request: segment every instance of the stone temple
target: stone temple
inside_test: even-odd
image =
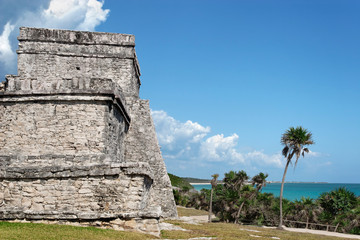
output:
[[[134,35],[31,28],[20,28],[18,56],[18,75],[8,75],[0,90],[0,220],[15,220],[82,225],[90,225],[125,230],[133,230],[155,234],[159,234],[159,218],[177,218],[177,213],[170,182],[157,140],[154,126],[150,113],[149,102],[139,98],[140,78],[140,70],[135,51]]]

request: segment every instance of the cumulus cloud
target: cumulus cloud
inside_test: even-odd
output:
[[[245,156],[246,159],[254,161],[260,165],[264,164],[279,167],[283,167],[285,162],[283,156],[282,157],[281,153],[277,153],[270,155],[263,153],[263,151],[254,151],[247,153]]]
[[[0,62],[4,63],[5,69],[2,70],[8,73],[14,73],[16,66],[16,56],[15,51],[17,44],[16,37],[18,34],[18,28],[21,26],[48,28],[55,28],[77,30],[94,31],[95,27],[106,20],[109,13],[109,9],[103,9],[104,1],[98,0],[49,0],[46,5],[35,1],[33,2],[34,6],[30,6],[28,2],[24,5],[28,8],[21,8],[21,5],[16,13],[17,14],[5,16],[9,18],[3,28],[3,31],[0,37]],[[38,7],[34,7],[36,4],[40,4]]]
[[[181,122],[168,115],[165,111],[152,111],[152,115],[156,129],[159,142],[161,146],[164,158],[171,161],[176,161],[184,168],[185,165],[192,166],[194,161],[199,166],[209,164],[220,164],[232,166],[236,165],[252,169],[260,169],[264,167],[277,168],[282,168],[286,162],[279,151],[272,154],[267,154],[262,150],[255,150],[244,152],[240,151],[241,147],[238,143],[239,135],[235,133],[229,136],[225,136],[221,134],[210,135],[210,127],[205,127],[198,123],[189,120],[185,122]],[[315,157],[318,153],[311,152],[310,156]]]
[[[245,164],[249,166],[256,165],[267,165],[277,167],[283,167],[284,163],[282,155],[279,153],[269,155],[264,153],[263,151],[254,150],[254,151],[244,153],[239,151],[238,141],[239,137],[235,132],[234,134],[225,138],[223,134],[219,134],[208,138],[201,144],[201,157],[210,161],[227,161],[230,165],[239,164]]]
[[[105,10],[102,9],[103,3],[95,0],[89,0],[87,4],[86,13],[85,17],[83,22],[78,25],[77,29],[92,30],[90,31],[94,30],[95,26],[99,25],[100,23],[105,21],[107,18],[108,14],[110,10],[107,9]]]
[[[14,29],[15,25],[10,24],[10,22],[8,22],[4,27],[4,29],[1,35],[0,36],[0,60],[6,67],[10,68],[12,63],[14,62],[15,55],[11,48],[9,37],[11,33]]]
[[[109,11],[108,9],[102,9],[104,1],[90,0],[51,0],[48,8],[41,11],[42,20],[39,24],[43,25],[41,27],[61,28],[65,28],[78,30],[82,30],[93,31],[97,25],[106,20],[108,15]]]
[[[184,123],[182,123],[170,116],[164,111],[151,111],[157,133],[158,140],[160,145],[168,150],[172,151],[177,149],[181,151],[186,150],[190,150],[192,145],[200,142],[210,131],[210,127],[206,127],[202,126],[196,122],[193,122],[189,120]]]
[[[238,134],[234,134],[225,138],[223,134],[219,134],[208,138],[203,142],[202,141],[200,151],[200,155],[203,159],[207,159],[210,161],[223,161],[226,159],[232,162],[237,162],[244,163],[245,160],[243,155],[236,150],[237,142],[239,138]]]

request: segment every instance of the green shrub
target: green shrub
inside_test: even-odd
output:
[[[338,189],[328,192],[322,193],[319,198],[319,202],[324,211],[332,215],[337,215],[342,214],[352,209],[356,206],[357,200],[355,195],[353,192],[349,191],[345,188],[338,188]]]

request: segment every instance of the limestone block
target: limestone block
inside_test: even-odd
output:
[[[44,210],[43,204],[38,204],[40,203],[33,202],[30,208],[32,211],[37,211],[39,212]]]
[[[126,228],[129,229],[136,229],[137,225],[138,225],[136,219],[130,219],[132,220],[125,221],[124,226],[125,230]]]

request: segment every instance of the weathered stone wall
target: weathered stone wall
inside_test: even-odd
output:
[[[108,110],[108,106],[103,104],[70,102],[49,102],[45,102],[12,103],[6,103],[0,106],[0,112],[1,116],[0,121],[0,136],[1,154],[6,155],[42,155],[58,153],[64,155],[99,154],[104,152],[106,140],[104,134],[106,127],[105,114]]]
[[[124,147],[123,143],[128,126],[122,115],[117,108],[105,101],[94,101],[88,102],[71,100],[51,101],[38,97],[36,101],[26,100],[9,96],[1,99],[3,103],[0,107],[0,123],[2,127],[0,131],[1,146],[0,153],[0,172],[1,188],[3,203],[2,208],[3,217],[14,218],[18,217],[16,211],[30,211],[26,218],[42,215],[37,211],[44,210],[43,216],[51,215],[52,219],[74,212],[72,218],[83,219],[76,214],[93,214],[95,219],[101,211],[100,207],[105,204],[109,205],[106,210],[116,214],[138,211],[147,207],[148,192],[151,185],[153,176],[147,164],[129,164],[124,159]],[[17,209],[12,217],[10,209]],[[58,216],[52,212],[45,211],[57,211]],[[56,207],[53,202],[57,203]]]
[[[134,36],[129,35],[26,28],[21,28],[19,37],[18,64],[18,75],[7,75],[5,84],[0,87],[0,219],[10,220],[21,219],[28,221],[44,221],[53,222],[66,221],[79,224],[96,225],[118,229],[130,229],[159,234],[158,222],[160,217],[178,217],[170,183],[157,141],[148,102],[139,99],[140,73],[134,48]]]
[[[57,178],[25,180],[21,181],[17,180],[3,180],[0,184],[0,199],[4,199],[1,207],[0,218],[5,219],[43,219],[96,220],[102,218],[117,218],[124,213],[134,213],[139,210],[146,190],[148,192],[149,185],[143,176],[127,175],[120,173],[119,175],[111,176],[70,178]],[[131,194],[134,192],[138,194]]]
[[[156,135],[155,129],[150,112],[149,101],[145,100],[130,100],[128,99],[130,115],[133,121],[125,140],[126,149],[125,150],[125,158],[129,161],[133,162],[144,161],[149,164],[152,171],[155,176],[153,185],[150,191],[150,203],[153,207],[157,205],[161,207],[161,216],[165,218],[176,218],[177,216],[176,206],[174,201],[171,183],[166,170],[166,167],[162,158]]]
[[[21,28],[19,39],[18,62],[18,74],[21,78],[45,81],[57,81],[61,79],[79,79],[101,78],[105,76],[118,84],[126,96],[139,98],[140,74],[134,47],[135,45],[135,39],[133,35],[104,33],[81,32],[60,30]]]
[[[65,178],[35,179],[24,179],[22,182],[17,179],[5,180],[0,181],[0,219],[9,220],[18,220],[47,223],[68,224],[80,226],[91,226],[111,228],[117,230],[123,230],[138,231],[152,234],[159,235],[158,217],[158,213],[150,212],[144,210],[144,204],[148,200],[147,197],[151,183],[150,179],[141,175],[125,174],[110,176]]]

